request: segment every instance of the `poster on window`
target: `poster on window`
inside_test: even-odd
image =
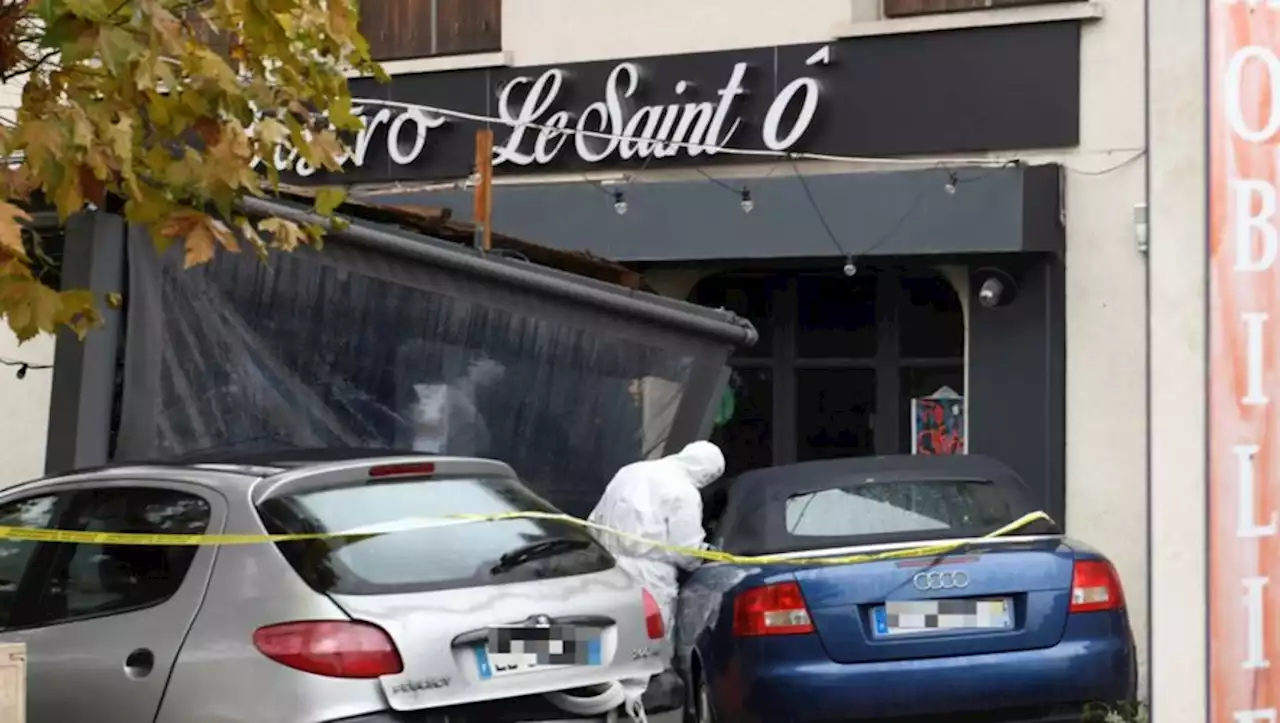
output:
[[[912,399],[911,407],[912,425],[912,454],[931,455],[965,454],[965,443],[964,398],[948,387],[943,387],[931,395]]]

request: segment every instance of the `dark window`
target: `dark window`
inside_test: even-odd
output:
[[[797,372],[797,417],[799,425],[797,461],[863,456],[875,453],[873,422],[875,417],[876,371],[863,369],[834,369],[830,370],[801,370]]]
[[[501,0],[365,0],[360,7],[360,31],[369,42],[373,58],[381,61],[501,50]]]
[[[9,626],[17,601],[19,586],[31,560],[38,543],[29,541],[11,540],[0,540],[0,627]],[[51,526],[57,498],[52,494],[7,503],[0,507],[0,525],[12,527],[46,528]]]
[[[773,278],[724,276],[711,278],[698,285],[692,298],[695,303],[714,308],[724,308],[750,321],[757,330],[759,337],[757,343],[750,347],[736,350],[735,355],[744,358],[758,358],[771,356],[773,343],[773,291],[777,283]]]
[[[868,275],[859,275],[852,278],[842,277],[801,277],[798,282],[798,307],[799,319],[796,328],[796,354],[803,358],[872,358],[877,352],[876,291],[877,277]]]
[[[908,358],[962,358],[964,354],[964,325],[956,322],[964,317],[958,296],[949,282],[939,275],[902,278],[903,299],[899,309],[901,356]]]
[[[815,273],[713,276],[699,283],[690,299],[698,303],[729,308],[751,320],[760,332],[760,341],[749,351],[730,358],[736,380],[733,415],[724,420],[723,410],[712,439],[725,448],[729,476],[750,469],[809,460],[907,452],[911,450],[911,399],[934,394],[943,385],[963,396],[965,330],[962,303],[949,282],[939,274],[919,268],[878,267],[869,263],[850,278],[838,272],[823,275]]]
[[[510,520],[419,529],[356,540],[323,540],[279,544],[280,550],[307,583],[320,592],[342,594],[389,594],[470,587],[578,575],[610,569],[613,558],[581,528],[556,521],[517,519]],[[280,533],[338,532],[364,526],[393,523],[406,518],[437,518],[457,514],[497,514],[528,511],[556,512],[517,481],[501,478],[459,478],[404,481],[329,489],[267,500],[260,505],[260,513],[269,531]],[[555,543],[523,564],[495,567],[504,557],[552,540],[565,540],[563,545]]]
[[[37,605],[37,624],[46,624],[136,610],[160,604],[178,591],[199,547],[192,546],[163,546],[87,544],[61,545]],[[156,488],[116,488],[95,490],[78,496],[68,516],[67,528],[96,532],[204,534],[209,526],[211,514],[208,502],[199,496],[176,490]]]
[[[765,369],[743,369],[733,371],[730,387],[725,393],[726,398],[720,409],[720,424],[715,428],[711,440],[721,447],[726,459],[726,477],[732,477],[744,471],[772,465],[773,403],[772,373]]]
[[[848,537],[876,537],[889,535],[907,538],[917,535],[928,536],[946,532],[985,532],[1015,520],[1013,507],[1000,488],[991,482],[962,480],[929,480],[874,483],[835,487],[789,497],[785,504],[786,530],[793,536]]]

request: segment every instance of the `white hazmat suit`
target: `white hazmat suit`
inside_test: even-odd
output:
[[[700,441],[689,444],[677,454],[627,465],[617,472],[589,517],[590,522],[647,539],[682,547],[701,549],[705,547],[701,489],[724,474],[725,462],[722,451],[713,443]],[[617,557],[619,565],[640,582],[654,597],[662,612],[667,638],[671,638],[678,587],[678,569],[693,570],[701,563],[699,558],[660,550],[648,545],[602,532],[597,535],[605,547]]]

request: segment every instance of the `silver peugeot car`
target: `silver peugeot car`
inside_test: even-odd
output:
[[[197,534],[329,533],[365,528],[402,530],[371,536],[220,546],[149,546],[0,540],[0,641],[27,643],[29,720],[101,723],[444,723],[603,719],[627,694],[661,671],[669,657],[658,605],[585,530],[564,522],[524,519],[430,526],[420,521],[451,515],[553,510],[500,462],[476,459],[342,452],[294,452],[248,458],[212,457],[175,463],[107,467],[24,483],[0,492],[0,525],[106,532]]]

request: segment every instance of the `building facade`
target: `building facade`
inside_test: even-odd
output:
[[[1141,648],[1147,645],[1147,423],[1146,119],[1143,3],[938,0],[808,0],[803,13],[767,0],[462,2],[399,0],[366,7],[363,29],[394,78],[389,85],[353,80],[371,130],[358,139],[343,179],[380,202],[450,207],[459,218],[471,215],[472,130],[486,121],[495,131],[493,229],[537,242],[599,254],[635,265],[659,293],[734,309],[761,329],[761,342],[733,360],[732,404],[715,433],[736,469],[833,456],[904,452],[954,444],[999,457],[1016,467],[1070,532],[1112,555],[1121,571]],[[963,413],[964,422],[931,436],[922,408]],[[512,120],[536,125],[513,139]],[[573,138],[554,132],[563,127],[586,131]],[[957,401],[927,406],[937,395]]]
[[[658,293],[736,310],[761,330],[760,343],[733,359],[732,403],[715,433],[736,469],[832,456],[902,452],[953,445],[1003,458],[1018,469],[1070,533],[1110,554],[1120,569],[1140,646],[1148,660],[1148,478],[1158,468],[1188,491],[1192,422],[1182,410],[1190,379],[1173,361],[1189,354],[1174,333],[1185,328],[1190,280],[1167,249],[1152,249],[1171,274],[1150,280],[1139,208],[1147,198],[1145,7],[1120,0],[805,0],[803,9],[766,0],[521,0],[385,0],[363,3],[362,29],[393,79],[387,86],[355,78],[369,130],[358,139],[343,180],[379,202],[447,206],[468,217],[476,119],[495,119],[494,229],[547,245],[591,252],[639,267]],[[0,375],[0,401],[29,412],[7,416],[9,451],[0,467],[0,484],[32,477],[43,467],[51,374]],[[1192,209],[1153,193],[1180,176],[1152,173],[1152,230],[1181,223]],[[1152,533],[1174,545],[1181,514],[1167,491],[1153,492]],[[1170,42],[1164,75],[1167,112],[1186,113],[1186,88]],[[931,436],[919,409],[961,411],[964,422]],[[0,338],[0,358],[49,361],[53,346],[10,349]],[[502,119],[532,119],[541,127],[513,140]],[[567,126],[603,134],[572,139],[553,132]],[[1148,360],[1154,378],[1171,396],[1149,395]],[[322,182],[284,157],[280,167]],[[1185,161],[1165,158],[1166,171],[1185,172]]]

